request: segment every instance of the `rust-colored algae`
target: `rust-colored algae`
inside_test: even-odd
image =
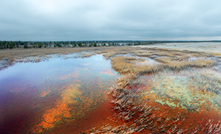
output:
[[[77,102],[78,100],[73,99],[76,98],[80,98],[82,94],[82,92],[77,89],[81,87],[80,86],[79,84],[75,85],[70,85],[67,89],[62,92],[61,96],[61,100],[57,102],[56,101],[55,107],[46,111],[42,118],[42,122],[37,125],[34,131],[36,132],[37,130],[42,131],[41,127],[46,130],[51,129],[53,126],[64,118],[70,118],[71,116],[71,114],[75,114],[70,112],[72,108],[69,108],[68,105],[71,104],[77,104]]]
[[[104,71],[102,71],[99,73],[104,74],[116,76],[116,74],[114,74],[112,70],[109,69],[108,71],[107,69]]]
[[[77,71],[74,72],[69,74],[68,74],[59,78],[62,80],[64,80],[72,78],[77,78],[79,76],[79,72]]]
[[[40,96],[43,97],[44,97],[50,93],[52,91],[50,90],[46,91],[43,91]]]
[[[101,95],[104,94],[103,91],[97,90],[88,90],[87,92],[83,90],[81,90],[82,86],[79,84],[72,84],[68,86],[61,92],[60,99],[56,100],[55,106],[50,109],[46,110],[42,116],[42,118],[41,122],[36,125],[35,126],[32,130],[33,133],[43,133],[48,132],[55,128],[55,126],[57,126],[65,122],[73,122],[77,119],[79,120],[80,118],[85,117],[86,113],[90,111],[95,108],[94,106],[100,103],[105,98]],[[103,88],[103,86],[99,86],[99,88]]]

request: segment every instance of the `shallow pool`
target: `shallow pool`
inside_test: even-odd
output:
[[[0,71],[0,131],[4,133],[48,133],[62,125],[75,124],[72,122],[77,122],[79,127],[83,121],[85,129],[92,127],[92,123],[85,124],[82,118],[89,118],[89,113],[104,103],[107,98],[105,92],[111,85],[115,83],[116,77],[120,75],[111,69],[111,64],[109,60],[104,59],[102,55],[95,55],[88,58],[73,58],[53,57],[45,61],[34,63],[26,62],[28,63],[17,63]],[[74,130],[66,130],[69,131],[78,132]]]

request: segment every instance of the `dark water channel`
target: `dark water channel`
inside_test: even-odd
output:
[[[72,58],[64,59],[61,57],[50,58],[49,60],[36,63],[17,63],[14,65],[0,71],[0,133],[4,134],[21,133],[47,133],[65,124],[67,125],[76,120],[80,127],[81,119],[90,116],[90,112],[94,110],[106,100],[105,92],[111,85],[115,83],[116,77],[119,76],[115,71],[111,69],[111,64],[109,60],[104,59],[102,55],[96,55],[88,58]],[[75,130],[67,130],[70,131],[75,132]],[[91,124],[90,123],[87,129],[89,128]]]

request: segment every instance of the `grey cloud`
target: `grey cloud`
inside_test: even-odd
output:
[[[136,0],[138,1],[130,0],[95,0],[91,1],[87,0],[78,0],[74,1],[70,0],[18,0],[14,1],[4,0],[0,0],[0,40],[42,40],[46,41],[53,40],[129,40],[152,40],[157,39],[161,40],[190,39],[206,39],[221,39],[221,18],[219,17],[221,13],[220,5],[221,1],[215,0],[208,1],[206,0],[188,0],[184,1],[178,0]]]

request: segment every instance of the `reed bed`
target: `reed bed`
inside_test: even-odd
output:
[[[164,68],[169,68],[169,69],[177,71],[182,70],[189,67],[210,67],[214,65],[215,65],[215,61],[208,59],[197,59],[193,61],[190,61],[190,62],[186,60],[186,57],[185,59],[181,58],[180,57],[179,62],[174,61],[172,58],[164,57],[160,58],[157,58],[156,61],[163,63]]]
[[[122,74],[132,73],[133,74],[138,74],[149,73],[154,72],[159,68],[157,67],[152,65],[136,66],[137,65],[133,62],[137,60],[135,57],[115,57],[111,59],[112,65],[113,68],[117,71]]]

